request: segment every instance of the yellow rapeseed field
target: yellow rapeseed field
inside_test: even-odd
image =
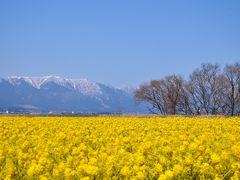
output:
[[[2,116],[0,119],[0,179],[110,179],[224,179],[240,179],[240,117],[227,118],[225,117],[207,117],[203,118],[189,117],[118,117],[114,116],[110,117],[106,116],[98,117],[36,117],[12,116],[6,117]]]

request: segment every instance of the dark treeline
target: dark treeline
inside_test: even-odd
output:
[[[151,113],[157,114],[170,115],[178,114],[187,115],[195,115],[199,114],[214,115],[240,115],[240,63],[234,63],[236,64],[226,65],[222,70],[218,64],[202,64],[201,67],[195,70],[190,74],[188,79],[184,80],[180,75],[171,75],[167,76],[163,79],[157,80],[153,80],[146,84],[141,85],[135,93],[135,97],[138,102],[148,102],[151,106],[149,109]]]

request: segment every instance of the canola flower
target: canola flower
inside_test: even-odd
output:
[[[44,180],[51,179],[160,179],[240,179],[240,117],[126,117],[107,116],[97,117],[48,117],[0,116],[0,179],[40,179]]]

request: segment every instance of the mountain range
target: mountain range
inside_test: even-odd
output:
[[[146,113],[146,107],[143,106],[136,103],[133,96],[134,89],[124,88],[117,88],[106,85],[85,79],[68,79],[56,76],[47,76],[45,77],[14,77],[0,78],[0,109],[5,110],[11,109],[15,111],[21,111],[35,113],[47,113],[51,112],[56,113],[129,113]]]

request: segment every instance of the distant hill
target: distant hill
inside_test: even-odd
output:
[[[55,76],[39,77],[16,77],[0,78],[0,109],[11,109],[15,111],[20,111],[40,113],[45,113],[49,112],[58,113],[67,113],[71,112],[78,113],[147,113],[146,109],[144,106],[136,104],[133,97],[134,90],[127,88],[119,89],[85,79],[67,79]]]

